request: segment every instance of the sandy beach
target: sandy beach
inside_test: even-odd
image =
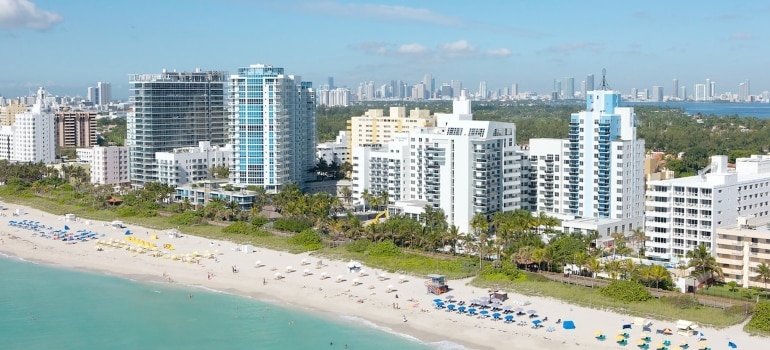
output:
[[[525,296],[508,292],[509,299],[502,304],[537,311],[538,319],[548,318],[540,329],[532,329],[529,316],[516,316],[512,323],[485,317],[481,318],[435,308],[432,301],[438,296],[426,293],[425,277],[395,275],[365,266],[359,271],[349,271],[347,261],[328,261],[305,254],[292,254],[255,247],[252,253],[238,251],[235,243],[210,240],[194,236],[172,237],[162,232],[131,225],[123,229],[114,228],[107,223],[89,220],[65,221],[64,217],[41,212],[32,208],[10,205],[0,218],[0,253],[53,265],[98,271],[114,275],[160,281],[229,292],[326,314],[336,318],[342,315],[354,316],[400,333],[411,335],[425,342],[452,341],[471,349],[588,349],[623,348],[614,341],[623,324],[633,323],[634,317],[566,304],[557,300]],[[42,226],[56,230],[69,226],[71,232],[83,229],[99,233],[98,239],[103,242],[125,241],[127,228],[135,239],[153,243],[161,248],[166,244],[173,244],[174,251],[166,251],[159,257],[91,241],[74,244],[42,237],[34,231],[9,225],[9,221],[37,221]],[[711,349],[727,349],[728,340],[734,342],[742,349],[759,349],[767,347],[769,339],[747,336],[738,325],[726,329],[718,330],[706,328],[699,329]],[[489,291],[465,285],[468,280],[453,280],[448,282],[455,300],[464,301],[489,296]],[[664,340],[663,335],[655,334],[655,329],[670,328],[676,330],[674,322],[652,320],[651,349]],[[683,337],[675,334],[664,338],[672,341],[672,349],[684,340],[694,349],[701,340],[698,336]],[[629,335],[627,348],[635,348],[642,332],[641,326],[634,325],[631,330],[625,330]],[[181,257],[198,252],[199,261],[185,262],[162,257],[174,255]],[[573,321],[577,328],[568,330],[555,322],[559,319]],[[598,330],[603,331],[608,340],[597,341],[594,334]],[[19,216],[11,215],[15,208],[22,208],[25,213]]]

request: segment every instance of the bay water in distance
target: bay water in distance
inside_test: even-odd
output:
[[[683,109],[685,113],[692,115],[700,114],[704,116],[712,115],[719,116],[732,116],[736,115],[740,117],[755,117],[761,119],[770,119],[770,103],[731,103],[709,102],[674,101],[670,102],[625,102],[624,100],[623,105],[634,106],[657,106],[673,108],[679,108]]]
[[[380,349],[426,350],[431,349],[465,349],[461,346],[450,342],[426,344],[409,337],[378,328],[364,320],[340,315],[313,313],[253,299],[186,286],[147,282],[139,282],[108,275],[52,267],[0,256],[0,348],[7,350],[25,349],[111,349],[115,350],[160,349],[210,350],[215,349],[345,349],[375,350]]]

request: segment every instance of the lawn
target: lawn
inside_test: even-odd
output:
[[[655,299],[646,302],[630,303],[621,302],[601,295],[598,288],[592,288],[567,284],[551,281],[537,275],[527,274],[526,278],[513,282],[487,281],[480,277],[476,278],[470,283],[475,286],[486,288],[495,287],[516,292],[527,295],[549,297],[565,301],[574,304],[597,309],[608,309],[612,311],[637,317],[648,317],[665,320],[675,321],[679,319],[687,319],[702,325],[718,328],[723,328],[737,324],[745,320],[747,310],[732,308],[724,309],[702,306],[679,308],[668,302]]]
[[[721,285],[715,285],[708,288],[703,288],[698,291],[698,294],[701,294],[717,296],[734,299],[753,302],[765,300],[769,300],[767,291],[751,288],[752,289],[738,287],[734,290],[730,290],[730,286],[723,284]]]

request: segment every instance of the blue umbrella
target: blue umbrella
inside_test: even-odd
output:
[[[728,346],[733,349],[736,349],[737,347],[737,346],[734,342],[730,341],[728,341]]]
[[[486,315],[490,313],[486,310],[484,310],[480,311],[481,316],[482,315]]]
[[[432,300],[437,303],[442,301],[442,299],[438,298]]]
[[[505,320],[511,322],[509,321],[513,321],[514,317],[513,315],[506,315],[505,318]]]
[[[528,310],[527,313],[530,314],[536,314],[536,310]]]
[[[70,229],[69,226],[65,225],[64,228],[65,230],[69,230]]]
[[[538,325],[542,323],[542,321],[538,319],[535,320],[531,322],[535,325]]]
[[[459,306],[457,310],[461,313],[462,313],[466,311],[466,307],[464,306]]]
[[[501,314],[499,313],[494,313],[491,315],[495,318],[500,318]]]
[[[454,310],[455,306],[454,304],[449,304],[448,306],[447,304],[447,309],[451,311],[452,310]]]
[[[475,314],[477,310],[476,308],[469,308],[468,311],[471,314]]]

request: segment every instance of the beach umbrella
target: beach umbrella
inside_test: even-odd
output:
[[[65,225],[64,228],[64,230],[69,230],[70,229],[69,226]]]
[[[437,303],[442,301],[442,299],[438,298],[432,300]]]
[[[536,325],[540,325],[542,322],[541,320],[537,319],[533,321],[532,320],[532,324]]]
[[[445,296],[445,298],[446,300],[450,300],[454,299],[454,296],[452,295],[449,295]]]
[[[537,313],[536,310],[528,310],[527,313],[530,314],[535,314]]]
[[[729,341],[728,342],[728,346],[733,349],[736,349],[737,348],[737,344],[733,343],[735,342]]]
[[[647,343],[642,339],[639,339],[641,340],[638,340],[637,345],[643,345]]]
[[[523,313],[524,311],[524,309],[520,307],[518,308],[517,308],[513,311],[516,311],[518,313]]]
[[[506,321],[511,322],[509,321],[513,321],[514,317],[513,315],[507,315],[504,317]]]
[[[281,276],[281,273],[280,272],[276,272],[275,275],[277,277]]]
[[[643,339],[648,337],[648,336],[647,334],[643,332],[643,333],[640,334],[640,338],[641,338]]]
[[[358,284],[359,283],[359,279],[355,278],[357,279],[353,279],[353,284]]]
[[[399,280],[402,281],[404,281],[406,278],[406,276],[402,275],[400,277],[399,275]]]
[[[461,314],[462,313],[466,311],[466,307],[464,306],[460,306],[459,308],[458,306],[458,310]]]
[[[619,342],[625,340],[625,337],[622,335],[618,335],[614,338],[617,339],[615,340]]]
[[[309,269],[304,269],[303,272],[304,273],[306,274],[309,273]]]
[[[706,349],[708,346],[706,342],[701,341],[701,342],[698,343],[698,349]]]
[[[477,310],[476,308],[469,308],[468,311],[471,314],[475,314]]]
[[[688,340],[686,339],[681,339],[680,344],[680,345],[685,346],[688,344]]]
[[[600,336],[604,333],[600,330],[596,330],[594,333],[595,336]]]
[[[504,307],[503,305],[503,310],[507,311],[511,311],[513,308],[513,306],[509,305],[505,305]]]
[[[389,290],[391,290],[395,287],[391,284],[387,286],[388,291]]]
[[[483,310],[479,312],[481,315],[488,315],[489,313],[489,311],[485,310]]]
[[[683,350],[682,347],[678,346],[677,346],[672,349],[673,350]]]
[[[292,271],[293,269],[291,265],[289,266],[287,266],[286,269],[288,271]]]
[[[502,315],[499,313],[493,313],[492,316],[496,318],[498,318]]]

